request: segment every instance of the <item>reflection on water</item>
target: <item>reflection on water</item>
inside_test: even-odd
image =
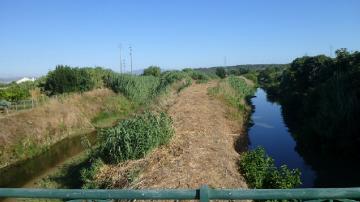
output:
[[[277,166],[284,164],[291,168],[297,168],[301,170],[302,176],[302,187],[312,187],[316,176],[315,173],[310,166],[306,164],[302,157],[295,150],[296,143],[289,132],[283,120],[281,113],[281,106],[275,103],[269,102],[266,97],[266,93],[262,89],[258,89],[255,95],[256,97],[252,98],[252,103],[255,107],[255,110],[252,115],[253,126],[249,130],[249,139],[250,143],[249,148],[253,149],[259,146],[264,147],[268,154],[273,157]]]
[[[52,146],[49,150],[33,158],[21,161],[3,168],[0,171],[0,187],[22,187],[45,173],[49,170],[55,167],[65,161],[69,158],[74,156],[85,150],[82,141],[85,136],[93,144],[96,140],[96,131],[88,134],[84,135],[73,136],[68,138],[66,138]]]

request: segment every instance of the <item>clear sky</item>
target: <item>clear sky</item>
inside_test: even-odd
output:
[[[116,70],[119,70],[119,52],[118,45],[122,43],[126,66],[129,67],[128,45],[132,44],[134,69],[142,69],[150,65],[158,65],[164,68],[198,67],[224,65],[224,56],[226,56],[228,65],[256,63],[288,63],[298,56],[320,54],[330,54],[330,45],[335,49],[345,47],[351,50],[360,50],[360,0],[236,0],[232,1],[222,0],[166,0],[162,1],[150,0],[139,1],[81,0],[0,0],[0,77],[44,74],[49,70],[54,69],[57,64],[65,64],[73,66],[102,66]]]

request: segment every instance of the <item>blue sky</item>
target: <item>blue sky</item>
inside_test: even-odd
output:
[[[360,0],[354,0],[272,0],[244,0],[230,1],[222,0],[212,1],[188,0],[160,1],[152,0],[136,1],[60,0],[56,1],[24,0],[0,0],[0,77],[46,74],[48,70],[54,69],[57,64],[65,64],[73,66],[102,66],[116,70],[119,69],[119,52],[118,45],[122,43],[124,56],[129,67],[128,45],[132,44],[134,69],[142,69],[150,65],[158,65],[164,68],[198,67],[224,65],[224,56],[226,56],[228,65],[256,63],[287,63],[301,55],[328,54],[331,46],[335,49],[345,47],[351,50],[360,50]]]

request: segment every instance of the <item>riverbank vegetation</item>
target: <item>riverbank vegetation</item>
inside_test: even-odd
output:
[[[285,165],[283,165],[279,168],[275,166],[274,161],[271,157],[267,155],[264,149],[259,147],[254,150],[245,152],[243,153],[239,162],[239,168],[241,172],[245,178],[248,184],[251,188],[262,189],[283,189],[294,188],[298,187],[301,183],[300,176],[302,175],[298,169],[290,169]]]
[[[248,101],[255,91],[254,85],[250,85],[246,83],[245,79],[240,77],[234,76],[230,76],[225,79],[221,80],[217,85],[217,86],[208,90],[209,95],[217,98],[224,102],[228,106],[229,116],[233,118],[239,119],[241,123],[246,120],[251,110],[250,106],[246,102]]]
[[[144,114],[136,115],[133,117],[118,123],[115,127],[101,130],[99,134],[99,145],[91,152],[90,157],[93,164],[88,168],[84,168],[81,173],[83,183],[83,188],[96,188],[107,187],[103,180],[96,180],[96,176],[101,168],[105,163],[110,164],[116,164],[121,163],[127,160],[133,160],[143,158],[151,151],[160,146],[168,143],[174,132],[172,124],[171,118],[163,112],[158,114],[150,112],[145,112]]]
[[[277,69],[269,70],[260,73],[263,87],[274,97],[279,100],[283,108],[284,118],[297,141],[298,149],[302,152],[320,152],[324,154],[330,153],[336,156],[349,156],[360,153],[360,125],[358,124],[360,120],[360,85],[359,81],[360,75],[360,52],[349,52],[345,49],[340,49],[336,51],[336,58],[331,58],[324,55],[312,56],[314,57],[306,56],[295,59],[288,68],[281,70]]]
[[[60,65],[54,70],[49,72],[48,75],[34,82],[28,82],[20,84],[11,84],[0,92],[14,92],[16,99],[28,98],[32,96],[31,91],[36,90],[38,96],[42,96],[46,102],[40,106],[29,110],[20,111],[15,114],[6,115],[1,118],[0,126],[2,129],[0,132],[0,163],[1,167],[12,163],[21,159],[26,159],[45,151],[50,148],[52,144],[72,134],[79,134],[93,130],[100,127],[107,127],[112,126],[121,120],[140,109],[144,110],[145,103],[149,104],[156,97],[167,93],[171,85],[176,84],[177,92],[190,85],[193,78],[204,81],[208,78],[206,74],[197,72],[193,70],[181,71],[169,71],[161,73],[160,77],[150,76],[142,76],[119,74],[112,71],[98,67],[96,68],[75,68]],[[17,96],[25,92],[29,93],[23,96]],[[116,93],[114,93],[106,89],[108,87]]]

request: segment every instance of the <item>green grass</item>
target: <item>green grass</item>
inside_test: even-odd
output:
[[[246,99],[251,96],[255,92],[255,88],[254,87],[247,84],[242,78],[233,76],[229,76],[229,77],[220,81],[217,86],[209,89],[208,92],[210,96],[216,97],[223,101],[229,106],[233,107],[239,110],[240,111],[244,111],[246,107]]]
[[[156,114],[149,112],[145,112],[144,114],[133,116],[135,117],[120,122],[116,127],[101,130],[100,134],[100,145],[97,152],[100,157],[106,162],[111,163],[117,163],[131,159],[138,159],[143,157],[157,147],[167,143],[173,135],[172,120],[164,113]]]
[[[99,188],[105,186],[106,182],[96,180],[96,175],[104,164],[115,164],[123,162],[127,160],[139,159],[144,157],[156,148],[169,142],[174,132],[172,125],[172,121],[170,117],[164,113],[160,113],[144,112],[144,113],[122,121],[112,128],[103,129],[99,132],[98,145],[91,153],[91,166],[81,170],[81,176],[83,183],[83,188]],[[127,174],[127,181],[131,183],[135,180],[141,171],[141,169],[130,170]]]
[[[150,76],[141,76],[122,74],[114,74],[109,76],[106,81],[106,85],[114,91],[114,92],[122,94],[133,102],[141,105],[145,103],[150,99],[154,98],[157,94],[157,89],[160,83],[160,79],[158,77]]]
[[[136,108],[133,102],[121,95],[119,95],[114,97],[112,96],[106,98],[102,111],[94,117],[91,121],[94,126],[99,128],[110,127],[112,126],[121,119],[128,116],[131,112],[135,111]]]

